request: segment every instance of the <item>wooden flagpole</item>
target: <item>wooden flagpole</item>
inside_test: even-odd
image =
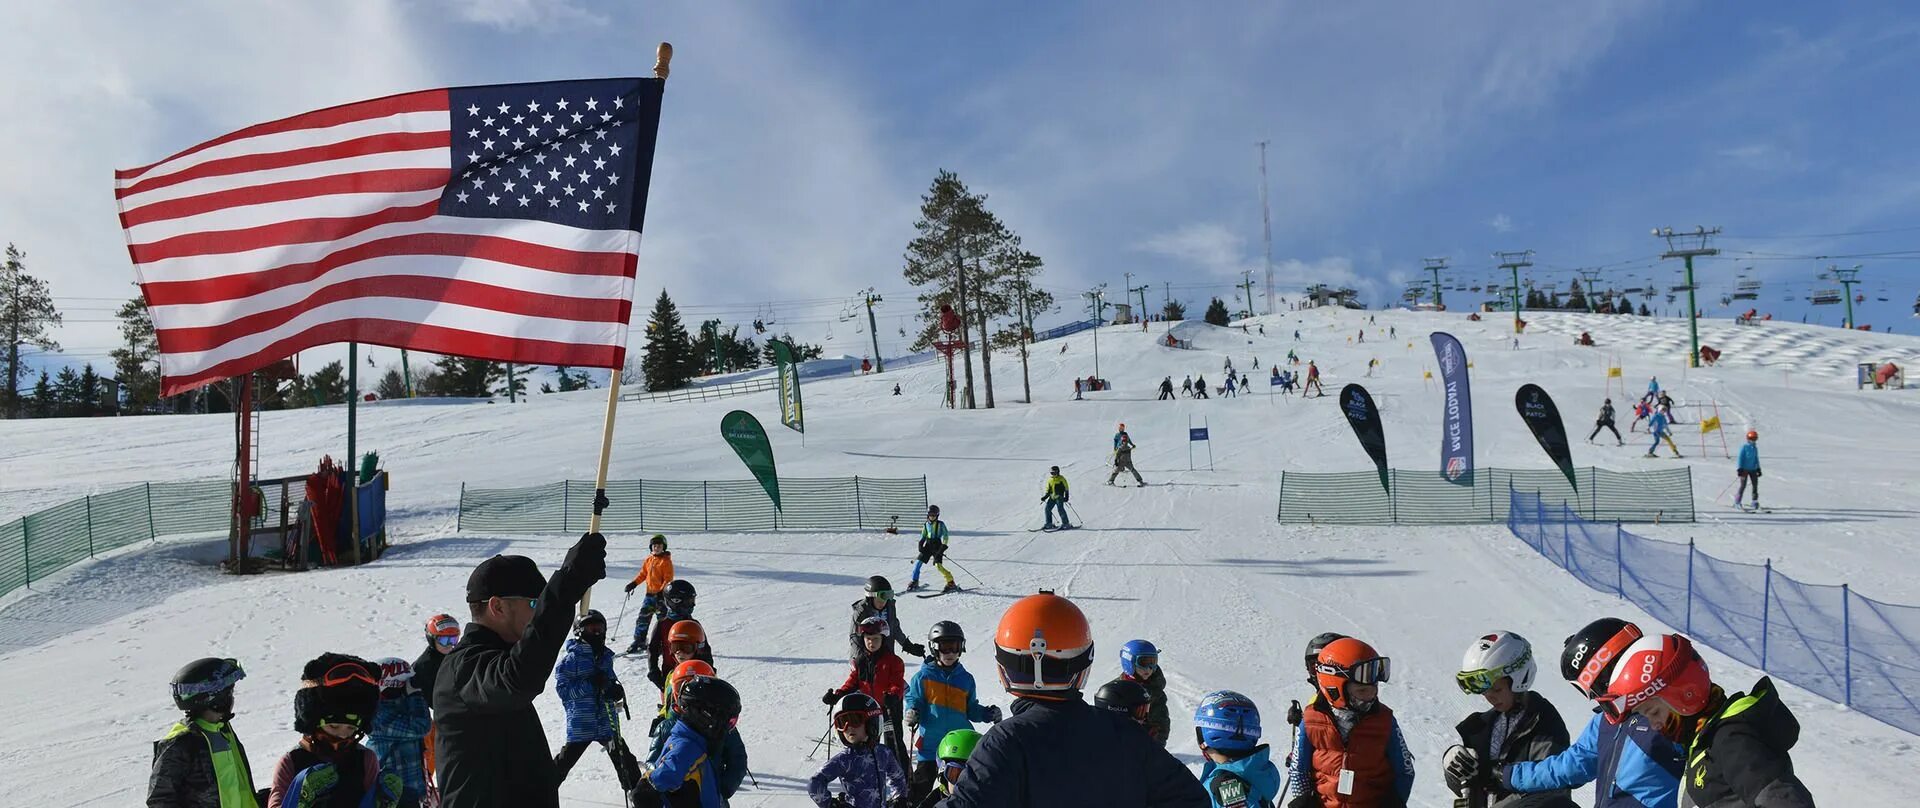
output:
[[[622,368],[616,367],[611,370],[603,427],[603,433],[596,477],[596,490],[593,509],[589,522],[588,533],[600,532],[602,509],[600,503],[605,495],[621,381]],[[670,43],[662,42],[657,49],[657,57],[654,71],[657,78],[663,81],[669,77],[673,49]],[[584,616],[591,606],[591,587],[583,595],[578,607],[578,614]]]

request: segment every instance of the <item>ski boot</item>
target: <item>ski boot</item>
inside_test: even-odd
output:
[[[921,583],[916,580],[914,581],[910,581],[905,591],[912,592],[920,591],[925,588]]]
[[[949,581],[945,585],[942,590],[942,594],[961,591],[961,587],[957,583]]]

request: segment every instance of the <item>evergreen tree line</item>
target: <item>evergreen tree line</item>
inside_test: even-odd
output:
[[[819,358],[825,353],[823,346],[796,341],[789,332],[769,338],[767,344],[758,344],[753,336],[742,336],[738,325],[728,327],[716,319],[702,323],[695,333],[690,334],[667,290],[662,289],[645,327],[645,341],[636,369],[630,360],[629,374],[635,369],[649,391],[667,391],[682,388],[699,376],[740,371],[774,365],[776,361],[772,343],[775,339],[792,344],[796,362]]]

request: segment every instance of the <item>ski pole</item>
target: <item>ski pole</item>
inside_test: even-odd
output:
[[[621,609],[612,628],[612,632],[617,632],[620,626],[624,621],[624,616],[628,608],[631,596],[631,590],[624,595]]]
[[[832,718],[834,705],[828,705],[829,717],[829,726],[826,731],[816,743],[815,747],[808,755],[807,760],[811,761],[820,750],[822,744],[826,744],[828,752],[831,757],[831,738],[834,732],[834,728],[832,725]]]
[[[1075,519],[1079,521],[1081,524],[1085,524],[1085,521],[1073,506],[1069,502],[1065,505],[1072,513]]]
[[[968,570],[955,559],[950,556],[946,556],[944,560],[953,561],[955,566],[975,580],[977,585],[984,586],[984,582]]]
[[[1298,747],[1299,734],[1301,730],[1300,716],[1301,710],[1298,701],[1291,701],[1289,710],[1287,715],[1288,723],[1292,725],[1292,740],[1287,751],[1286,762],[1287,775],[1283,780],[1282,789],[1275,803],[1277,805],[1285,805],[1293,782],[1295,759],[1295,751]]]

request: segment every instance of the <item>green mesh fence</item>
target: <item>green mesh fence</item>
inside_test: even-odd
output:
[[[222,479],[142,484],[111,492],[82,497],[0,525],[0,595],[30,584],[76,561],[129,544],[162,536],[226,532],[230,525],[230,484]]]
[[[1594,521],[1620,522],[1695,521],[1690,467],[1638,472],[1619,472],[1589,467],[1576,469],[1576,489],[1559,470],[1480,469],[1454,483],[1436,471],[1390,470],[1385,489],[1377,472],[1323,473],[1283,472],[1277,518],[1283,523],[1378,525],[1385,524],[1423,525],[1505,523],[1508,517],[1510,490],[1539,495],[1553,501],[1565,501],[1583,518]]]
[[[853,530],[888,527],[896,518],[915,525],[927,510],[926,478],[886,479],[855,477],[816,479],[782,478],[779,483],[784,509],[776,510],[756,480],[680,481],[640,480],[609,481],[606,489],[611,505],[602,515],[602,532],[745,532],[791,530]],[[500,489],[462,488],[458,526],[464,531],[515,534],[584,532],[591,516],[594,487],[592,481],[567,481],[522,488]]]

